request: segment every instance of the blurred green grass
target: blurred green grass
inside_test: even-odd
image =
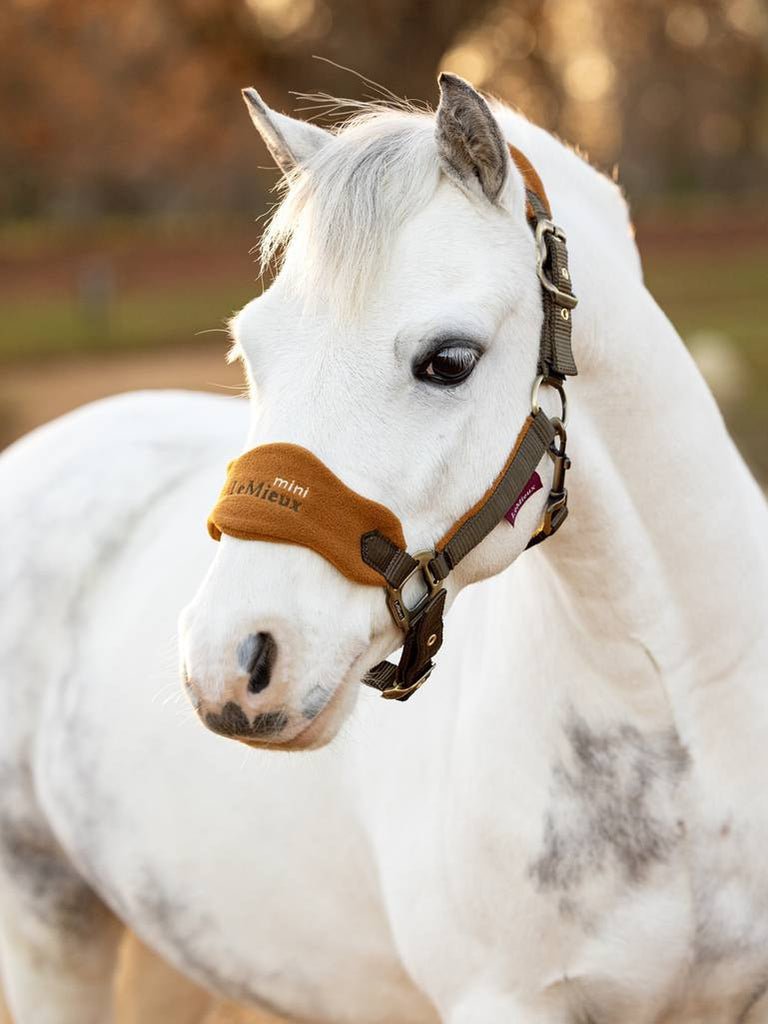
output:
[[[699,330],[716,330],[725,333],[757,370],[768,371],[768,354],[763,306],[765,289],[768,282],[768,243],[764,249],[739,255],[731,253],[698,254],[692,258],[686,253],[652,254],[644,261],[647,286],[684,338]]]
[[[5,226],[0,233],[0,366],[74,353],[145,350],[212,340],[211,332],[226,332],[226,318],[256,294],[259,288],[250,247],[256,230],[227,224],[161,225],[110,224],[100,233],[43,232],[28,225]],[[697,240],[697,226],[681,215],[678,229],[663,220],[638,234],[647,285],[685,340],[714,335],[739,361],[743,383],[737,398],[720,399],[727,422],[754,469],[763,480],[768,480],[768,348],[762,304],[768,276],[768,239],[753,234],[744,248],[733,243],[738,234],[728,225]]]
[[[68,296],[46,295],[9,300],[0,298],[0,316],[4,330],[0,340],[0,361],[64,355],[68,353],[150,348],[203,338],[211,331],[226,332],[226,319],[255,295],[255,285],[242,287],[213,284],[197,283],[167,288],[161,292],[152,289],[117,296],[103,308],[88,309]]]
[[[72,295],[42,288],[17,297],[0,292],[0,310],[3,330],[0,339],[0,360],[63,354],[68,352],[157,346],[186,339],[208,329],[224,328],[228,316],[256,294],[258,284],[254,280],[234,282],[194,280],[163,287],[150,286],[117,293],[108,302],[91,306]],[[763,306],[765,286],[768,281],[768,243],[764,249],[740,255],[670,253],[651,253],[644,258],[646,284],[684,338],[701,329],[725,332],[768,387],[768,353]]]
[[[644,261],[647,286],[686,342],[694,342],[697,337],[719,335],[741,364],[743,386],[739,395],[727,400],[715,390],[728,426],[752,468],[764,483],[768,480],[768,336],[764,306],[768,272],[768,243],[754,245],[745,251],[721,251],[714,249],[697,252],[650,252]]]

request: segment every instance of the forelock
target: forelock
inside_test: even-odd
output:
[[[349,315],[359,311],[378,274],[384,269],[398,229],[430,201],[435,192],[441,173],[434,133],[434,116],[426,112],[378,107],[365,105],[359,113],[330,135],[328,143],[284,181],[285,192],[262,237],[260,252],[263,272],[275,259],[297,261],[302,291],[320,294],[338,313]]]

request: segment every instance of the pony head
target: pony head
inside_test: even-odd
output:
[[[245,448],[284,443],[307,449],[350,489],[392,511],[401,523],[409,552],[429,549],[483,495],[504,464],[530,408],[531,386],[536,373],[542,312],[533,238],[526,222],[524,182],[512,162],[499,122],[483,98],[462,78],[442,74],[436,114],[410,109],[366,109],[335,133],[270,110],[252,88],[243,92],[251,117],[284,176],[285,195],[261,243],[265,263],[281,252],[280,270],[271,286],[233,319],[234,350],[244,362],[250,386],[251,421]],[[198,593],[181,615],[183,675],[202,720],[213,730],[254,745],[285,749],[315,748],[331,740],[356,702],[365,672],[400,645],[403,639],[387,608],[384,587],[352,581],[316,551],[295,544],[224,537]],[[501,571],[524,549],[541,516],[549,484],[549,464],[541,468],[545,486],[520,509],[513,526],[504,520],[456,569],[446,583],[448,604],[463,586]],[[308,481],[281,479],[280,494],[300,499]]]

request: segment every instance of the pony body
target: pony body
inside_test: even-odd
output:
[[[402,165],[432,168],[382,246],[364,244],[378,273],[361,275],[357,310],[302,283],[301,270],[313,249],[312,198],[298,210],[284,269],[273,287],[237,317],[233,333],[255,390],[251,401],[162,392],[115,398],[78,411],[20,441],[2,456],[4,613],[0,629],[6,713],[0,725],[1,965],[17,1024],[101,1024],[108,1018],[110,969],[122,921],[184,972],[216,992],[317,1024],[601,1022],[685,1024],[768,1021],[768,814],[759,801],[766,780],[768,554],[766,505],[728,437],[717,409],[675,332],[644,289],[625,209],[614,187],[557,142],[504,107],[496,107],[497,128],[537,166],[569,241],[578,307],[573,341],[580,372],[570,389],[571,519],[556,538],[516,559],[537,523],[546,486],[487,539],[452,586],[445,643],[432,679],[407,706],[385,704],[358,686],[362,672],[397,644],[380,591],[348,582],[311,550],[225,538],[215,553],[203,525],[229,459],[242,447],[277,439],[306,444],[352,487],[376,501],[386,494],[413,551],[430,543],[484,491],[527,409],[541,311],[519,180],[508,177],[497,199],[441,170],[439,147],[418,136],[420,158]],[[464,392],[421,391],[410,373],[423,342],[449,325],[452,336],[492,338]],[[273,679],[261,693],[249,693],[236,652],[244,637],[264,628],[274,633],[279,651]],[[176,689],[175,617],[204,579],[180,623],[183,668],[194,706],[219,714],[220,730],[262,749],[248,749],[203,729],[190,706],[167,699]],[[281,120],[281,146],[320,161],[325,142]],[[405,114],[388,165],[413,126]],[[234,698],[242,702],[243,722],[222,715]]]

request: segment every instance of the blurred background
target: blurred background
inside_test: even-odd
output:
[[[238,390],[242,383],[239,366],[225,366],[226,318],[259,290],[253,250],[277,176],[243,108],[238,89],[253,83],[276,108],[295,113],[307,104],[294,93],[323,92],[360,99],[374,95],[374,87],[315,55],[355,69],[401,96],[436,103],[436,72],[449,68],[499,96],[586,153],[597,166],[618,177],[629,197],[649,286],[681,332],[709,380],[740,446],[763,483],[768,484],[768,348],[761,309],[768,287],[768,11],[763,0],[97,0],[4,0],[0,12],[0,95],[4,117],[0,134],[0,447],[39,423],[95,397],[135,387],[174,386]],[[120,1024],[255,1024],[265,1019],[214,1002],[131,941],[125,951]]]
[[[183,0],[5,0],[0,15],[0,91],[4,110],[0,156],[0,447],[34,425],[93,397],[138,386],[239,387],[240,369],[224,365],[226,317],[259,290],[253,250],[276,175],[238,97],[241,85],[254,84],[276,108],[292,113],[306,105],[294,93],[321,91],[362,99],[375,91],[361,80],[314,55],[352,67],[398,94],[435,103],[437,70],[447,67],[522,109],[527,115],[585,151],[596,165],[617,176],[629,196],[650,287],[682,333],[712,385],[739,443],[764,483],[768,479],[768,354],[760,311],[768,280],[768,14],[761,0]]]

